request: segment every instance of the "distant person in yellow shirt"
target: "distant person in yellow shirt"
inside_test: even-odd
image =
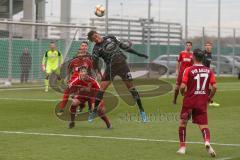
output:
[[[49,84],[49,78],[50,74],[54,73],[56,74],[59,81],[61,80],[60,73],[60,68],[63,63],[63,59],[62,54],[58,51],[55,43],[54,42],[50,42],[49,46],[49,50],[45,52],[42,62],[42,70],[46,73],[45,82],[45,92],[48,92]]]

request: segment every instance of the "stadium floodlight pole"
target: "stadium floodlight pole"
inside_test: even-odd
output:
[[[105,14],[105,35],[108,35],[108,10],[109,12],[108,5],[109,5],[108,0],[106,0],[106,2],[105,6],[106,4],[105,9],[106,7]]]
[[[161,41],[160,35],[161,37],[160,31],[160,27],[161,23],[160,22],[161,18],[160,20],[161,9],[160,11],[161,5],[161,0],[158,0],[158,32],[159,36],[158,41],[158,51],[160,54],[160,39]]]
[[[170,53],[169,52],[170,48],[169,50],[170,46],[170,24],[168,24],[168,32],[167,30],[168,34],[166,35],[168,35],[167,46],[167,67],[169,67],[169,60],[170,54],[169,56]],[[167,78],[169,78],[169,70],[168,68],[167,74]]]
[[[148,73],[148,78],[150,75],[149,71],[150,73],[150,65],[149,67],[150,59],[150,44],[151,46],[150,41],[150,25],[151,21],[150,23],[151,19],[151,0],[148,0],[148,23],[147,38],[147,54],[149,58],[148,61],[147,67]]]
[[[220,74],[220,51],[221,53],[220,46],[220,42],[221,34],[220,36],[221,28],[221,0],[218,0],[218,32],[217,47],[217,76],[221,75]]]
[[[122,41],[123,37],[122,35],[123,33],[123,2],[120,3],[121,9],[121,21],[120,34],[120,38]]]
[[[185,0],[185,43],[187,41],[188,37],[188,0]]]
[[[13,34],[12,36],[13,32],[12,34],[13,30],[13,27],[11,23],[9,26],[8,24],[9,32],[9,38],[8,53],[8,80],[10,84],[12,80],[12,40]],[[9,0],[9,19],[12,20],[13,16],[13,0]]]

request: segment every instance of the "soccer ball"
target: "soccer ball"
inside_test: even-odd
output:
[[[101,5],[97,5],[95,8],[95,15],[99,17],[100,17],[104,16],[105,10],[105,8]]]

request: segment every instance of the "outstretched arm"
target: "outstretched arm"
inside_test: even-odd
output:
[[[147,55],[140,53],[132,48],[131,49],[131,44],[125,44],[121,42],[118,43],[120,43],[119,47],[125,51],[136,55],[140,57],[143,57],[147,59],[149,57]]]
[[[134,54],[140,57],[144,57],[144,58],[148,59],[148,56],[144,54],[142,54],[131,48],[128,49],[124,51],[126,51],[130,53]]]
[[[46,70],[45,66],[47,59],[47,52],[46,52],[43,57],[42,61],[42,65],[40,66],[42,66],[42,70],[45,71]]]

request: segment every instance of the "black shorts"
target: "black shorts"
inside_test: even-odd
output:
[[[131,75],[129,67],[127,63],[125,62],[127,61],[123,61],[120,63],[116,63],[111,65],[107,67],[103,75],[102,80],[103,81],[112,81],[116,75],[120,76],[122,80],[127,81],[131,81],[132,79],[132,75]]]

